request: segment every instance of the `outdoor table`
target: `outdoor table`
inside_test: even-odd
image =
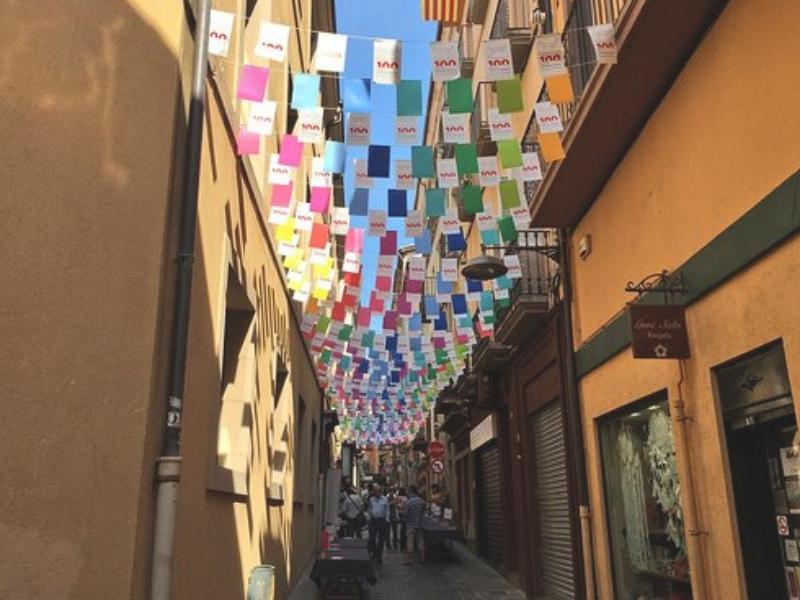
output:
[[[343,548],[356,549],[360,548],[366,550],[368,545],[368,539],[350,538],[335,538],[330,544],[330,549]]]
[[[430,558],[435,550],[439,549],[445,546],[445,541],[449,545],[455,540],[459,541],[463,540],[463,536],[459,528],[449,523],[430,518],[424,518],[421,528],[424,540],[425,556],[426,559]]]
[[[332,600],[361,599],[361,582],[365,580],[373,585],[377,581],[364,540],[345,540],[339,539],[327,550],[318,551],[310,577],[322,590],[322,598]]]

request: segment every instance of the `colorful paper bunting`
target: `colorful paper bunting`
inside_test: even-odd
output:
[[[455,148],[455,159],[458,173],[460,177],[478,173],[479,169],[476,145],[471,143],[457,144]]]
[[[390,146],[382,145],[370,145],[368,151],[368,160],[367,173],[368,177],[388,178],[390,169]]]
[[[290,31],[290,27],[286,25],[266,22],[262,23],[259,32],[259,36],[254,51],[255,55],[261,58],[278,62],[284,62],[286,57]]]
[[[293,75],[293,81],[291,103],[291,108],[298,109],[302,109],[313,108],[319,106],[320,76],[306,73],[297,73]]]
[[[499,161],[503,169],[511,169],[517,167],[521,167],[523,163],[520,145],[516,139],[496,141]]]
[[[235,15],[234,13],[217,10],[212,9],[210,15],[209,31],[208,52],[212,55],[226,57],[228,53]]]

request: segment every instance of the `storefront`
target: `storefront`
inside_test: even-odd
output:
[[[475,469],[476,532],[478,553],[497,567],[504,565],[504,542],[503,527],[501,462],[500,451],[497,438],[497,424],[495,415],[491,413],[470,430],[470,449],[472,450]]]

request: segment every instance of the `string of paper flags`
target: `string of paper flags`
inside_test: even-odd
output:
[[[318,378],[337,412],[344,437],[360,445],[403,443],[414,438],[440,391],[464,371],[467,358],[479,338],[492,336],[498,308],[509,302],[509,292],[522,273],[519,257],[509,252],[503,258],[509,273],[487,283],[461,277],[454,254],[467,249],[461,216],[472,218],[485,245],[511,244],[531,223],[524,197],[524,183],[543,178],[539,152],[525,151],[514,134],[511,116],[524,110],[520,78],[514,73],[509,39],[483,41],[485,62],[483,80],[493,85],[497,105],[489,110],[489,133],[497,153],[484,156],[473,138],[474,81],[462,77],[457,42],[431,42],[432,79],[445,87],[446,107],[441,116],[441,143],[435,147],[422,145],[422,81],[401,79],[402,41],[374,38],[372,79],[339,77],[346,121],[343,140],[326,139],[319,73],[294,73],[289,106],[298,111],[294,131],[281,136],[278,152],[268,157],[269,218],[293,298],[304,305],[301,329],[315,359]],[[534,48],[538,67],[547,87],[549,100],[535,104],[538,148],[545,161],[560,160],[565,155],[560,136],[564,128],[558,106],[574,99],[561,33],[537,36]],[[237,98],[243,101],[243,123],[236,139],[239,155],[260,154],[262,137],[273,135],[277,103],[267,97],[270,67],[245,63],[238,77]],[[410,158],[392,156],[392,146],[372,143],[371,85],[394,85],[396,92],[394,145],[410,147]],[[314,63],[316,70],[342,74],[347,50],[347,35],[318,32]],[[253,54],[261,60],[284,63],[290,27],[262,22]],[[213,10],[209,49],[215,55],[226,56],[234,16]],[[354,161],[355,189],[345,208],[332,206],[333,174],[344,173],[349,160]],[[599,63],[616,61],[613,26],[588,28]],[[365,239],[377,238],[379,250],[374,286],[362,298]],[[306,197],[298,198],[298,177],[307,144],[322,144],[322,156],[312,157]],[[430,277],[428,264],[434,231],[442,237],[446,251]],[[388,181],[385,209],[370,206],[370,190],[378,180]],[[399,219],[404,236],[413,241],[413,250],[398,267]],[[451,18],[453,1],[432,2],[445,18]],[[423,183],[421,202],[409,204],[407,191],[416,189]],[[497,188],[497,203],[484,203],[484,188]],[[347,157],[351,147],[366,148],[366,158]],[[335,237],[344,245],[343,261],[337,261]],[[458,206],[448,206],[448,196],[458,196]]]

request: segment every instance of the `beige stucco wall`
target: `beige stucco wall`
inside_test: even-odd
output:
[[[592,239],[592,252],[587,260],[574,263],[576,343],[580,344],[619,311],[630,296],[623,290],[627,282],[661,270],[676,268],[800,167],[797,141],[800,137],[800,115],[796,100],[800,92],[800,69],[796,68],[800,50],[800,4],[793,0],[733,0],[712,28],[574,233],[573,243],[589,233]]]
[[[250,193],[232,146],[232,139],[217,101],[210,101],[201,174],[198,252],[194,286],[184,428],[184,471],[181,489],[176,549],[175,598],[241,598],[251,568],[261,563],[277,566],[278,598],[287,592],[288,581],[296,581],[317,544],[316,517],[316,462],[305,448],[302,468],[303,482],[295,482],[295,405],[299,394],[306,401],[306,442],[312,418],[319,426],[321,395],[289,307],[282,280],[266,236],[266,217],[261,200]],[[224,289],[228,265],[225,248],[229,243],[233,250],[233,261],[256,300],[257,359],[257,395],[254,406],[253,449],[250,472],[250,488],[248,498],[207,490],[209,479],[209,459],[216,455],[216,412],[220,399],[220,359],[224,306]],[[272,354],[279,348],[290,358],[287,367],[291,374],[276,405],[273,395]],[[270,483],[281,482],[285,499],[282,506],[267,508],[266,494]]]
[[[800,168],[796,141],[800,133],[800,117],[794,99],[800,91],[800,72],[797,67],[800,44],[795,32],[800,24],[800,5],[792,1],[733,0],[709,33],[575,232],[572,243],[591,233],[593,250],[588,260],[574,263],[576,336],[578,346],[624,307],[631,296],[624,292],[625,283],[653,272],[677,267]],[[771,341],[782,338],[792,383],[800,387],[800,318],[785,303],[797,293],[799,241],[794,238],[688,308],[687,316],[692,358],[685,363],[685,379],[679,390],[680,372],[676,361],[633,360],[629,348],[581,379],[580,388],[590,489],[596,569],[600,598],[613,598],[596,418],[665,388],[672,402],[682,396],[686,404],[688,448],[676,442],[681,480],[694,483],[698,528],[709,533],[699,536],[701,549],[705,590],[695,590],[695,598],[746,598],[721,416],[712,387],[712,367]]]
[[[113,0],[88,2],[51,1],[37,2],[4,1],[0,10],[0,89],[0,160],[3,166],[3,191],[0,195],[0,273],[0,459],[2,466],[0,502],[0,597],[17,600],[45,599],[129,598],[139,573],[134,565],[137,531],[149,530],[141,508],[149,501],[153,468],[145,450],[158,445],[149,426],[160,391],[161,286],[166,263],[165,226],[171,191],[171,165],[177,94],[177,50],[181,43],[180,6],[176,3]]]

